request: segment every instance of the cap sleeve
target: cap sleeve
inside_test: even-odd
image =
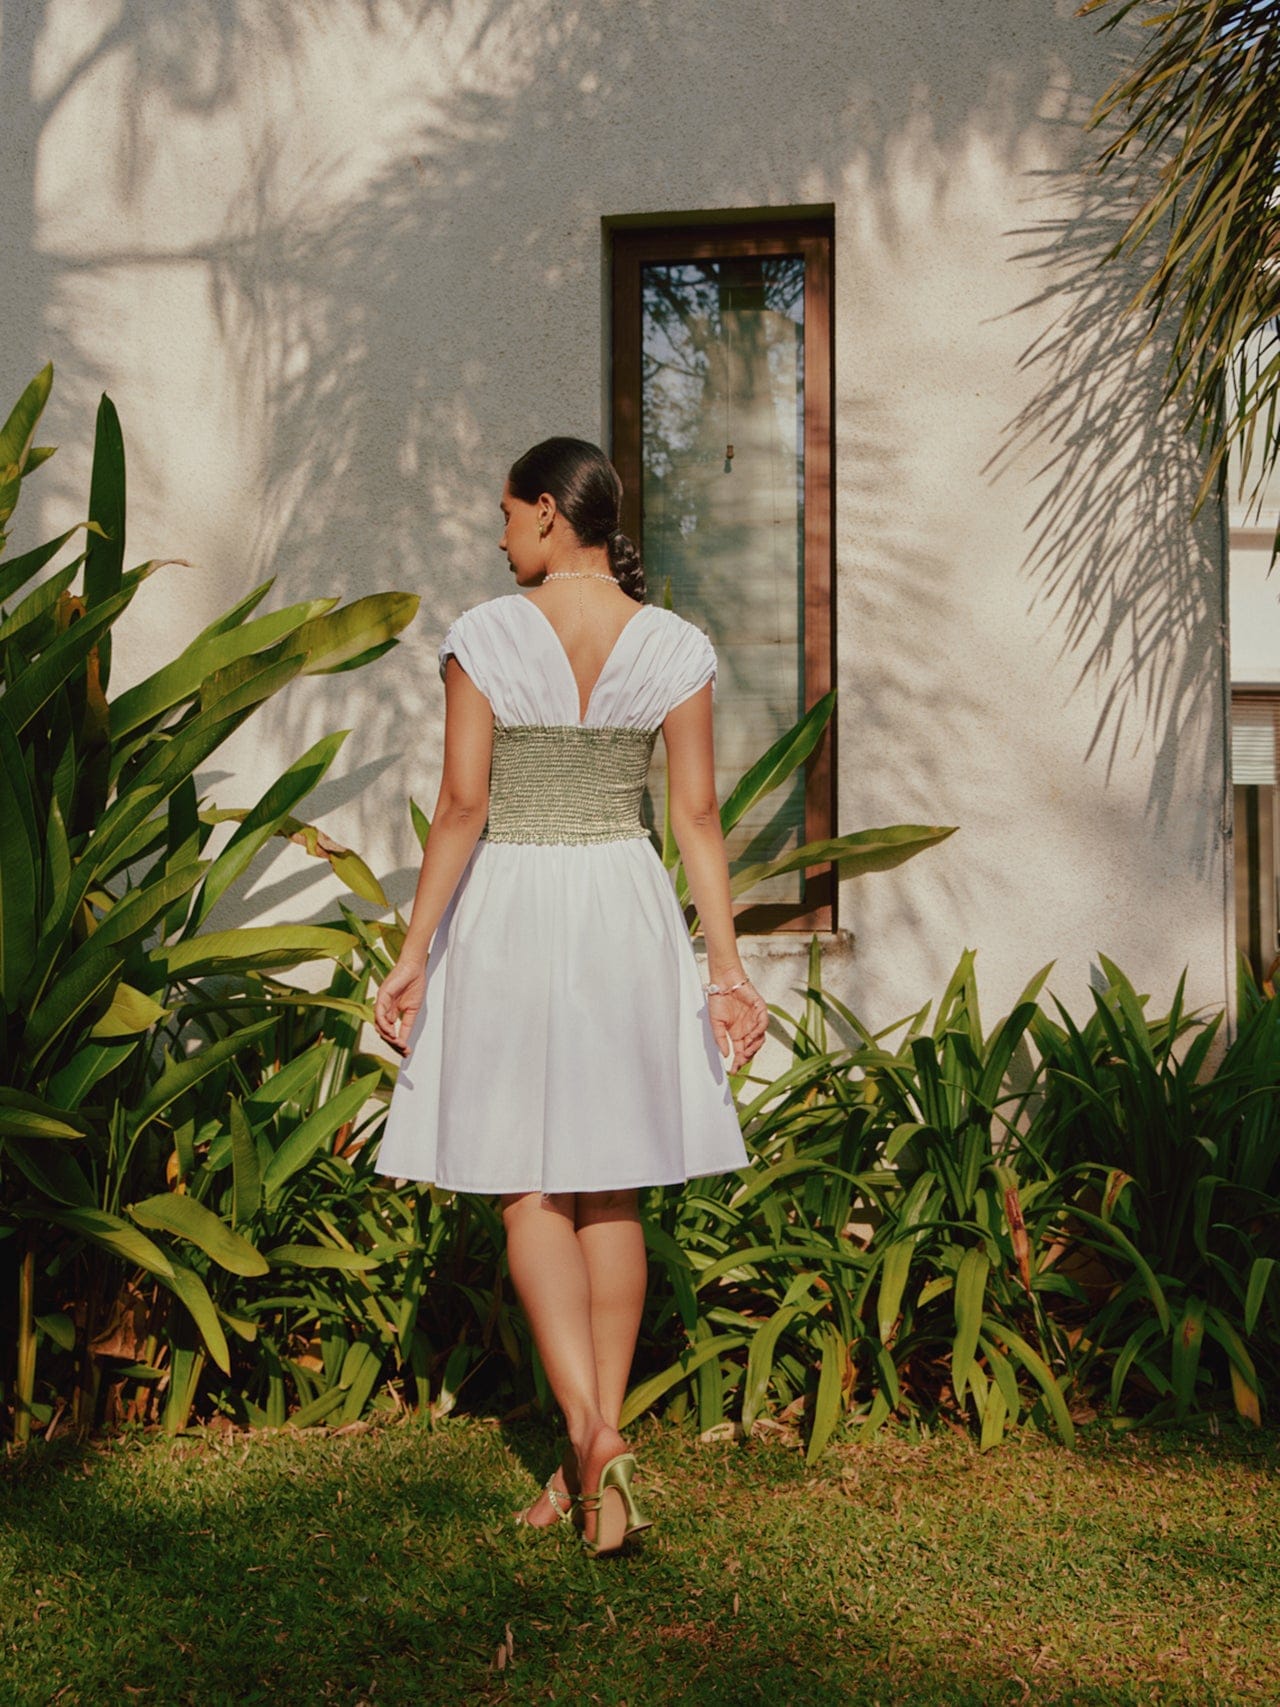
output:
[[[446,661],[450,655],[455,656],[464,671],[481,692],[488,696],[487,679],[483,650],[477,630],[474,609],[464,612],[451,623],[440,645],[438,657],[440,677],[444,680]]]
[[[713,644],[704,632],[691,623],[683,622],[678,646],[674,650],[671,660],[666,711],[672,710],[710,682],[714,700],[716,689],[717,657]]]

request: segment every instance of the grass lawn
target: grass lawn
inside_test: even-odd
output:
[[[835,1445],[811,1473],[785,1439],[703,1445],[658,1424],[637,1430],[645,1498],[659,1524],[618,1559],[583,1556],[567,1526],[545,1536],[514,1528],[509,1515],[550,1469],[554,1447],[548,1432],[456,1420],[433,1432],[411,1423],[335,1435],[290,1432],[127,1439],[94,1447],[40,1444],[0,1465],[0,1699],[7,1703],[432,1703],[487,1702],[795,1704],[1280,1702],[1280,1439],[1274,1431],[1118,1436],[1087,1428],[1075,1454],[1031,1433],[986,1456],[952,1435],[916,1442],[886,1434],[868,1448]]]

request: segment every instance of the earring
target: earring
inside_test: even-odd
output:
[[[540,540],[545,538],[550,529],[550,524],[544,522],[539,525],[538,536]]]

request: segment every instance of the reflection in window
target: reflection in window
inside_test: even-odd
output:
[[[675,610],[709,631],[718,652],[717,784],[722,799],[744,769],[801,716],[805,705],[804,658],[805,506],[804,357],[805,262],[801,255],[775,254],[643,263],[640,270],[642,546],[652,598],[668,595]],[[802,773],[751,811],[731,835],[729,854],[735,861],[761,861],[801,844],[805,836],[805,787]],[[794,873],[761,886],[752,900],[797,903],[802,879]],[[656,766],[652,791],[660,819],[663,780]]]

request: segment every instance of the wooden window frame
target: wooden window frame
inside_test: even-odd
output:
[[[802,255],[805,265],[804,360],[805,525],[804,532],[804,710],[808,710],[833,687],[835,679],[834,562],[834,451],[833,222],[825,217],[744,222],[612,229],[611,265],[611,453],[624,485],[622,528],[639,542],[643,537],[641,450],[642,311],[640,279],[642,265],[747,256]],[[834,867],[825,864],[805,868],[798,903],[739,903],[733,908],[739,931],[756,932],[835,930],[838,887]],[[805,842],[829,839],[836,835],[836,733],[834,716],[805,766]]]

